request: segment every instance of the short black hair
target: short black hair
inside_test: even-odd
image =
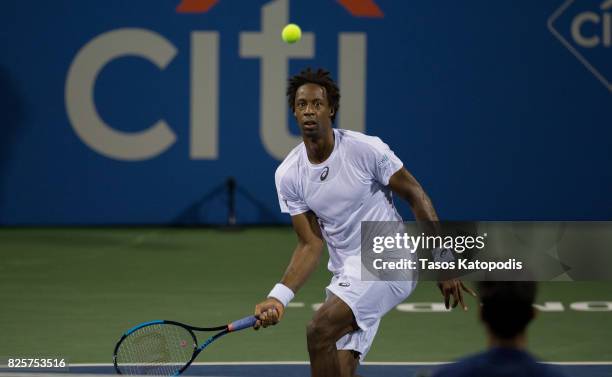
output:
[[[324,88],[326,93],[327,99],[329,106],[334,110],[331,119],[333,124],[335,122],[335,118],[339,108],[340,94],[338,86],[331,77],[330,72],[322,68],[318,68],[316,71],[308,67],[296,75],[291,77],[288,81],[288,86],[286,94],[288,98],[288,103],[293,113],[295,110],[295,99],[298,88],[306,84],[311,83],[316,84]]]
[[[479,296],[482,304],[481,311],[482,320],[486,323],[492,333],[496,336],[503,339],[509,339],[518,335],[523,332],[529,323],[534,317],[535,311],[533,307],[537,291],[537,287],[536,282],[530,281],[486,281],[478,283]]]

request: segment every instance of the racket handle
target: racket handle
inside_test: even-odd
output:
[[[257,320],[258,319],[254,316],[248,316],[233,322],[228,325],[228,329],[230,332],[245,329],[254,326]]]

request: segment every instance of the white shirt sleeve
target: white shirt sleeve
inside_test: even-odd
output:
[[[392,175],[402,168],[403,164],[401,160],[397,157],[387,144],[383,142],[380,138],[376,137],[369,140],[371,141],[366,144],[370,147],[365,149],[366,157],[365,155],[366,168],[375,180],[386,186],[389,184],[389,180]]]
[[[293,216],[309,211],[310,209],[303,199],[298,193],[294,182],[292,182],[291,177],[287,176],[287,172],[279,169],[276,173],[275,180],[279,203],[282,213],[288,213]]]

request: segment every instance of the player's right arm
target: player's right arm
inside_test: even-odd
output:
[[[297,234],[298,242],[288,266],[281,280],[280,284],[289,289],[292,293],[296,293],[303,285],[316,268],[320,260],[323,250],[323,240],[320,228],[315,215],[311,210],[291,217],[294,230]],[[282,317],[284,312],[284,306],[280,299],[270,296],[267,299],[256,305],[255,310],[255,314],[259,319],[254,328],[265,327],[278,323]]]

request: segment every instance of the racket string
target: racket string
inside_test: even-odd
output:
[[[192,333],[182,327],[169,324],[155,324],[137,330],[124,339],[117,352],[117,365],[122,374],[133,375],[174,375],[191,359],[195,345]]]

